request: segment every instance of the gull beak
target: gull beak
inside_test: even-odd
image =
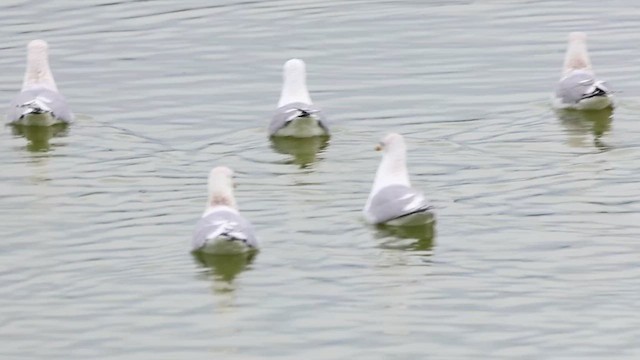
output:
[[[375,151],[381,151],[383,147],[381,147],[383,146],[379,144],[375,146]]]

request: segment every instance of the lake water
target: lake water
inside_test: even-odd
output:
[[[2,128],[0,135],[0,357],[4,359],[422,359],[427,358],[532,359],[639,358],[640,348],[640,9],[635,1],[346,1],[324,0],[243,1],[9,1],[0,4],[0,101],[6,105],[22,83],[26,42],[39,37],[50,42],[53,73],[79,119],[70,128],[41,130]],[[381,156],[372,150],[382,135],[393,130],[406,135],[411,182],[433,201],[438,222],[422,236],[367,226],[360,215]],[[254,257],[193,257],[189,252],[190,234],[205,204],[207,171],[223,163],[237,170],[237,201],[261,238],[262,251]],[[280,93],[282,63],[295,56],[306,60],[312,99],[326,111],[334,126],[329,143],[270,143],[265,130]],[[587,31],[594,68],[618,92],[615,113],[557,114],[550,108],[549,96],[559,76],[568,32]]]

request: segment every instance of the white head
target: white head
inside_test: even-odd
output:
[[[312,103],[306,84],[306,68],[303,60],[294,58],[289,60],[284,64],[283,71],[283,85],[280,99],[277,106],[280,107],[293,102],[300,102],[308,104],[312,104]]]
[[[383,154],[393,153],[394,154],[406,153],[406,145],[403,136],[397,133],[389,133],[381,139],[380,143],[376,147],[376,151],[383,151]]]
[[[579,70],[579,69],[591,71],[591,61],[590,61],[587,49],[587,37],[585,33],[581,32],[571,32],[569,36],[567,51],[565,55],[563,70],[563,75],[567,75],[567,73],[573,70]]]
[[[374,183],[374,191],[388,185],[399,184],[410,186],[409,178],[406,166],[406,147],[404,139],[402,135],[395,133],[390,133],[384,137],[376,147],[376,151],[383,151],[383,157],[377,171]]]
[[[48,44],[43,40],[32,40],[27,46],[27,66],[23,82],[22,90],[35,86],[42,86],[54,91],[58,90],[49,66],[48,55]]]
[[[207,209],[217,206],[226,206],[237,209],[237,207],[233,193],[234,184],[233,177],[234,173],[232,169],[224,166],[220,166],[212,169],[209,174],[208,183],[208,196]]]

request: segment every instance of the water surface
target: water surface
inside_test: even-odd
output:
[[[40,130],[3,128],[0,132],[0,356],[4,359],[178,359],[195,358],[256,359],[585,358],[637,358],[640,354],[640,265],[638,261],[640,225],[640,77],[639,15],[635,1],[478,1],[101,1],[10,2],[0,4],[0,99],[7,105],[22,81],[26,42],[41,37],[50,43],[54,76],[79,118],[69,128]],[[367,226],[360,217],[380,156],[372,148],[390,130],[406,135],[411,181],[433,201],[438,220],[421,240],[412,233]],[[237,201],[255,226],[264,248],[255,258],[191,256],[187,251],[192,229],[205,204],[207,171],[219,163],[232,166],[238,174]],[[313,100],[329,114],[334,130],[331,140],[302,144],[268,141],[266,126],[279,96],[282,64],[291,57],[305,58]],[[587,31],[594,69],[618,91],[615,113],[555,113],[549,106],[549,95],[559,75],[568,32]]]

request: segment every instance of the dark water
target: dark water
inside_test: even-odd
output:
[[[52,2],[5,1],[0,6],[0,97],[6,105],[22,82],[26,42],[38,37],[50,42],[55,79],[80,118],[71,127],[38,131],[5,127],[0,133],[0,358],[5,359],[346,359],[501,358],[533,359],[636,358],[640,355],[640,242],[640,76],[640,14],[635,1],[291,1],[202,1]],[[360,216],[380,157],[372,148],[390,130],[405,134],[412,182],[433,200],[439,221],[419,241],[413,233],[366,226]],[[192,257],[187,250],[191,232],[205,202],[207,170],[218,164],[231,165],[238,174],[237,198],[242,211],[253,221],[264,248],[256,257]],[[312,98],[328,112],[335,133],[328,143],[269,142],[265,127],[279,95],[282,63],[293,56],[306,59]],[[559,75],[568,32],[587,31],[594,69],[618,91],[615,113],[554,113],[549,106],[550,93]]]

